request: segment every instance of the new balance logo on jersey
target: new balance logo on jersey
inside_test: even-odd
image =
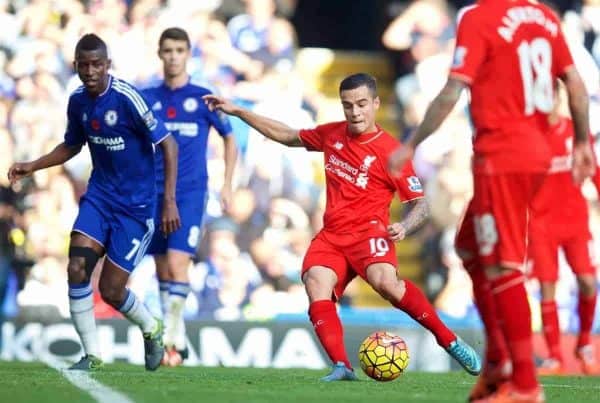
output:
[[[91,143],[99,145],[104,145],[108,151],[120,151],[125,149],[125,141],[121,136],[117,137],[109,137],[93,136],[89,136],[88,141]]]

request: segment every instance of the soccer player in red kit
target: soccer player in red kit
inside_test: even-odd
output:
[[[320,342],[334,364],[332,372],[323,381],[356,380],[343,343],[343,329],[334,303],[341,297],[347,284],[358,274],[394,306],[404,311],[434,334],[438,343],[470,373],[475,375],[480,372],[481,362],[476,352],[444,325],[420,289],[408,281],[397,279],[395,243],[421,224],[429,214],[421,185],[410,164],[406,166],[398,176],[391,176],[386,169],[387,158],[400,143],[374,123],[374,115],[379,106],[375,79],[368,74],[360,73],[345,78],[340,85],[340,97],[346,120],[322,125],[310,130],[296,130],[282,123],[254,113],[213,95],[203,96],[209,107],[240,118],[265,136],[282,144],[324,153],[327,199],[323,228],[312,241],[303,261],[302,277],[309,300],[309,316]],[[389,206],[396,191],[403,202],[414,204],[403,222],[390,224]]]
[[[566,258],[577,279],[579,290],[578,312],[580,321],[580,329],[575,355],[581,362],[584,373],[592,375],[600,373],[600,366],[597,359],[595,350],[590,338],[597,298],[597,280],[591,254],[593,246],[593,241],[589,228],[587,203],[581,191],[581,185],[574,182],[571,173],[571,149],[573,141],[573,125],[570,119],[559,114],[560,104],[557,90],[557,101],[549,119],[550,126],[549,137],[552,154],[552,162],[546,178],[535,199],[530,225],[530,236],[529,251],[533,276],[539,280],[541,288],[541,309],[544,335],[549,351],[549,358],[544,360],[537,373],[541,375],[555,375],[564,373],[563,360],[560,348],[560,329],[555,296],[558,277],[558,252],[559,246],[564,251]],[[592,179],[598,193],[600,195],[600,170],[597,169]]]
[[[537,379],[533,358],[531,314],[527,299],[523,269],[526,256],[528,208],[550,164],[550,151],[547,138],[548,126],[547,116],[553,105],[553,82],[559,76],[566,84],[575,130],[575,140],[573,148],[573,173],[578,182],[594,172],[594,160],[588,137],[588,98],[581,79],[574,66],[557,18],[546,6],[527,0],[482,0],[460,12],[453,63],[447,83],[430,105],[420,126],[404,146],[393,153],[389,162],[390,171],[395,172],[411,158],[417,145],[438,128],[453,108],[464,89],[469,87],[471,97],[470,110],[475,128],[473,165],[474,193],[457,237],[456,246],[473,281],[475,300],[486,331],[486,358],[483,372],[470,395],[469,400],[492,402],[543,402],[545,398]]]

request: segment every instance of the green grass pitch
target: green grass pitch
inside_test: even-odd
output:
[[[398,379],[388,383],[380,383],[370,380],[360,372],[361,382],[339,382],[327,384],[317,381],[326,371],[283,369],[183,367],[177,368],[161,368],[153,373],[146,372],[143,367],[126,364],[111,364],[91,375],[93,379],[114,390],[123,394],[135,403],[220,402],[284,402],[344,402],[463,402],[475,379],[464,372],[438,373],[407,372]],[[91,395],[71,384],[60,372],[41,363],[0,362],[0,402],[13,403],[28,402],[63,403],[96,401]],[[543,381],[548,402],[600,402],[600,377],[544,377]]]

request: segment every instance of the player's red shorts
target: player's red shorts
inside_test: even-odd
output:
[[[535,193],[543,181],[545,175],[532,173],[507,173],[494,175],[474,174],[474,195],[467,209],[455,241],[456,248],[459,254],[466,252],[477,256],[483,266],[499,266],[524,270],[527,253],[528,219],[528,210]]]
[[[529,256],[532,267],[532,275],[542,282],[557,282],[559,270],[558,265],[558,256],[559,248],[562,248],[569,266],[576,275],[595,274],[595,268],[593,264],[593,242],[589,227],[587,214],[567,222],[550,218],[533,218],[530,228]]]
[[[379,228],[354,234],[337,234],[322,230],[313,238],[304,258],[302,270],[302,277],[311,267],[318,266],[328,267],[337,274],[338,281],[334,289],[334,298],[339,300],[350,281],[357,275],[366,280],[366,270],[369,265],[383,262],[388,263],[396,267],[397,262],[394,242],[389,238],[388,233]]]

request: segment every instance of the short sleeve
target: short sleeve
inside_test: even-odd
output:
[[[574,65],[573,59],[563,34],[559,28],[556,38],[554,42],[553,55],[553,60],[554,72],[556,76],[562,76],[567,70],[569,68]],[[557,22],[558,26],[561,24]]]
[[[222,137],[228,136],[232,131],[232,127],[229,119],[226,114],[219,110],[213,111],[208,111],[208,119],[210,122],[211,126],[213,126]]]
[[[400,175],[395,177],[394,178],[394,183],[401,201],[406,202],[424,197],[423,187],[420,180],[414,171],[412,162],[408,162],[404,167]]]
[[[312,129],[304,129],[299,131],[299,137],[303,144],[305,148],[309,151],[323,151],[323,145],[324,137],[321,132],[321,126],[317,126],[316,128]]]
[[[67,125],[66,130],[64,136],[64,143],[69,146],[77,146],[82,145],[86,143],[86,138],[81,119],[83,118],[77,115],[76,110],[76,102],[73,101],[73,97],[70,97],[67,108]]]
[[[135,127],[147,136],[155,144],[159,143],[170,134],[166,128],[162,120],[154,115],[154,113],[149,109],[148,104],[144,97],[134,88],[131,86],[124,96],[132,116]]]
[[[459,79],[469,84],[474,80],[479,69],[485,59],[486,47],[485,39],[481,32],[481,28],[476,23],[473,11],[467,10],[462,12],[458,22],[456,42],[450,74],[451,77]]]

